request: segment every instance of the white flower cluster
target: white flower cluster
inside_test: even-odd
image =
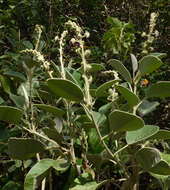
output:
[[[43,67],[48,70],[49,70],[50,63],[49,62],[45,60],[44,56],[38,51],[34,49],[35,50],[31,49],[25,49],[27,50],[22,50],[21,53],[28,53],[32,55],[33,57],[33,59],[36,59],[34,60],[40,63],[43,63]]]
[[[151,47],[151,45],[153,42],[156,36],[157,38],[159,35],[159,33],[156,29],[154,32],[154,30],[156,23],[156,22],[158,15],[158,14],[154,12],[152,13],[151,14],[150,18],[149,31],[147,35],[144,31],[142,34],[142,37],[147,37],[147,40],[143,43],[142,47],[143,45],[143,49],[142,53],[145,54],[149,53],[148,52],[148,50],[153,51],[153,47]]]

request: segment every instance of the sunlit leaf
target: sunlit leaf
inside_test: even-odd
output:
[[[128,131],[126,134],[126,140],[128,144],[132,144],[146,139],[150,137],[158,132],[159,128],[158,126],[150,125],[145,125],[145,126],[140,129],[139,129],[135,131]]]
[[[25,179],[24,186],[24,190],[33,190],[37,189],[37,187],[43,179],[43,178],[47,176],[49,171],[53,168],[58,171],[62,171],[62,172],[67,170],[70,164],[66,160],[62,159],[55,160],[49,159],[44,159],[42,160],[33,166],[27,174]]]

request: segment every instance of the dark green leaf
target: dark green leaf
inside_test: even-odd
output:
[[[109,118],[110,122],[110,126],[113,131],[131,131],[139,129],[143,127],[144,126],[144,122],[140,117],[127,112],[116,110],[114,110],[114,111],[110,113]]]
[[[130,83],[132,83],[132,79],[130,74],[126,67],[119,61],[114,59],[110,59],[112,60],[108,60],[110,61],[108,62],[114,69],[120,73],[120,74],[124,79],[126,81]]]
[[[116,85],[116,89],[120,92],[118,93],[121,93],[124,98],[125,98],[129,106],[133,107],[134,106],[138,104],[139,103],[139,99],[133,92],[126,88],[122,86],[118,85],[117,87]]]
[[[139,62],[139,69],[142,75],[147,75],[145,74],[151,73],[157,69],[163,64],[161,60],[157,57],[150,55],[143,57]]]
[[[155,166],[150,169],[150,172],[160,175],[170,175],[170,166],[166,161],[162,160],[160,160],[160,162],[155,165]]]
[[[96,93],[96,97],[102,97],[105,91],[112,87],[113,85],[120,81],[121,80],[112,80],[107,82],[106,82],[97,88]]]
[[[136,160],[140,163],[144,170],[149,171],[150,171],[150,169],[157,165],[161,160],[161,156],[159,151],[157,149],[148,147],[147,147],[140,149],[136,154]]]
[[[83,93],[79,86],[68,80],[64,79],[60,79],[56,78],[58,79],[49,79],[47,82],[49,89],[56,95],[63,98],[73,101],[79,102],[83,101]]]
[[[166,130],[159,130],[158,133],[157,133],[150,138],[152,140],[166,140],[170,139],[170,131]]]
[[[41,152],[45,150],[44,146],[40,141],[32,139],[16,138],[11,138],[9,139],[8,148],[9,156],[14,159],[25,160],[35,156],[37,152],[38,153]]]
[[[59,144],[60,144],[64,141],[63,137],[59,134],[57,130],[48,128],[49,127],[45,127],[42,129],[45,134],[46,135],[51,139],[55,141]]]
[[[34,106],[35,106],[52,114],[56,116],[57,117],[62,117],[63,116],[65,112],[63,110],[53,106],[42,104],[34,104]]]
[[[18,79],[24,82],[25,80],[26,82],[26,80],[25,76],[21,73],[12,71],[9,71],[2,73],[7,76],[12,77],[16,79]]]
[[[0,106],[0,120],[4,121],[8,123],[18,123],[20,120],[21,122],[21,120],[23,113],[20,109],[14,107],[6,106]]]
[[[170,97],[170,81],[162,81],[158,82],[150,87],[146,92],[146,96],[149,97],[157,97],[161,98]]]

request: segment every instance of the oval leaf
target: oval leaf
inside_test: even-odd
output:
[[[88,182],[84,184],[78,184],[71,188],[68,189],[71,190],[96,190],[100,188],[100,187],[106,183],[107,183],[107,181],[103,181],[103,182],[97,184],[94,180],[93,182]]]
[[[133,73],[135,73],[137,71],[138,67],[138,63],[136,58],[135,55],[131,54],[130,53],[132,63]]]
[[[26,176],[24,184],[24,190],[34,190],[38,187],[37,186],[43,179],[45,177],[48,175],[48,171],[52,168],[56,169],[58,171],[64,171],[68,169],[69,165],[69,163],[64,160],[65,161],[61,160],[43,159],[32,167]]]
[[[163,64],[161,60],[157,57],[155,56],[150,55],[143,57],[139,62],[139,69],[142,75],[145,75],[152,72],[157,69]]]
[[[154,140],[166,140],[170,139],[170,131],[166,130],[159,130],[159,131],[149,139]]]
[[[109,64],[117,71],[120,73],[120,74],[124,79],[125,80],[130,83],[132,82],[132,79],[130,74],[126,67],[119,61],[114,59],[110,60],[109,59]]]
[[[144,170],[148,171],[161,161],[161,157],[160,153],[157,149],[148,147],[147,147],[140,149],[136,154],[136,160],[140,163]]]
[[[146,139],[150,137],[158,132],[159,128],[158,126],[150,125],[145,125],[145,126],[140,129],[139,129],[135,131],[128,131],[126,134],[126,140],[128,144],[132,144]]]
[[[107,90],[115,84],[121,80],[112,80],[110,81],[109,81],[103,84],[97,88],[96,93],[96,97],[102,97],[105,91]]]
[[[148,54],[156,57],[157,57],[161,59],[167,56],[167,54],[165,53],[160,53],[154,52],[156,53],[152,53]]]
[[[21,120],[23,113],[20,109],[14,107],[6,106],[0,106],[0,120],[4,121],[8,123],[18,123],[20,120],[21,122]]]
[[[57,117],[62,117],[64,115],[64,111],[61,109],[57,108],[53,106],[42,104],[34,104],[34,106],[35,106],[52,114],[56,116]]]
[[[131,131],[139,129],[143,127],[144,125],[144,121],[138,116],[131,114],[127,112],[116,110],[109,114],[110,125],[111,129],[115,131]]]
[[[64,138],[59,134],[57,130],[48,128],[49,127],[45,127],[42,129],[45,134],[46,135],[51,139],[55,141],[59,144],[61,145],[61,144],[64,140]]]
[[[90,73],[95,72],[101,71],[106,69],[105,68],[103,65],[99,64],[91,63],[93,64],[90,64],[91,67],[88,72],[92,72]],[[78,71],[83,72],[83,66],[79,68]]]
[[[146,115],[155,110],[158,105],[159,107],[159,102],[156,101],[150,102],[147,100],[143,100],[142,102],[137,109],[138,112],[141,117],[142,115],[142,117]]]
[[[6,71],[8,72],[4,72],[3,74],[10,77],[14,77],[16,79],[23,81],[23,82],[27,80],[26,79],[25,77],[22,73],[11,71]]]
[[[126,88],[122,86],[118,85],[117,87],[116,85],[116,89],[120,92],[118,93],[121,93],[124,98],[125,98],[129,106],[133,107],[134,106],[138,104],[139,103],[139,99],[133,92]]]
[[[10,157],[14,159],[25,160],[30,158],[36,155],[36,153],[37,153],[41,152],[45,150],[44,146],[40,141],[32,139],[16,138],[10,138],[9,141],[8,145],[8,149]]]
[[[166,161],[162,160],[160,162],[156,164],[153,168],[150,169],[150,173],[151,172],[155,174],[162,175],[170,175],[170,166]]]
[[[58,96],[72,101],[79,102],[83,100],[83,93],[79,86],[70,81],[65,79],[60,79],[56,78],[58,79],[49,79],[47,82],[47,84],[49,88],[54,94]]]
[[[149,97],[157,97],[161,98],[170,97],[170,81],[161,81],[151,86],[146,92],[146,96]]]

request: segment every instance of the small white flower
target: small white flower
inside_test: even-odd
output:
[[[71,42],[73,45],[76,41],[76,39],[74,38],[73,39],[72,37]]]
[[[89,38],[90,34],[88,31],[85,31],[84,37],[85,36],[87,38]]]

